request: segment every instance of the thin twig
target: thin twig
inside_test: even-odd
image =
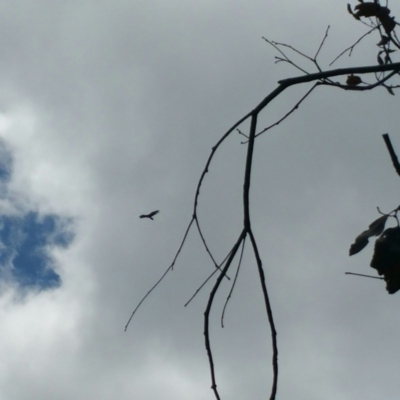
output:
[[[230,267],[238,249],[241,243],[246,236],[246,232],[247,231],[243,230],[240,235],[237,241],[233,247],[230,256],[227,261],[222,271],[218,277],[215,284],[210,293],[206,308],[204,314],[204,327],[205,345],[208,358],[209,362],[211,377],[212,385],[211,387],[217,400],[221,400],[217,388],[213,357],[210,341],[209,322],[209,318],[215,295],[220,285],[222,280]]]
[[[353,275],[358,276],[371,278],[376,279],[384,280],[384,278],[383,277],[379,277],[368,275],[356,273],[349,272],[345,272],[346,275]]]
[[[248,136],[241,131],[240,129],[236,129],[239,134],[243,136],[247,139],[248,139]]]
[[[292,46],[287,44],[269,40],[264,37],[262,38],[273,47],[281,54],[283,58],[275,56],[276,61],[277,59],[276,63],[281,62],[286,62],[290,64],[304,73],[307,74],[309,73],[306,70],[302,68],[293,61],[282,51],[280,47],[285,47],[296,53],[302,57],[312,62],[316,67],[319,72],[323,72],[317,61],[317,58],[328,36],[328,32],[330,27],[328,26],[325,32],[325,34],[320,44],[314,57],[309,56]]]
[[[329,64],[329,66],[333,65],[337,60],[347,52],[349,51],[349,57],[351,56],[352,52],[357,44],[361,42],[364,38],[370,34],[375,30],[378,28],[375,25],[374,27],[360,37],[355,43],[344,50]]]
[[[299,66],[289,59],[289,57],[278,47],[279,43],[278,43],[271,41],[264,37],[261,38],[264,40],[278,51],[283,57],[284,58],[276,57],[274,58],[278,60],[276,63],[282,61],[282,62],[286,62],[298,69],[305,74],[308,74],[308,72]]]
[[[216,261],[215,260],[207,244],[201,229],[199,223],[197,215],[196,214],[195,220],[197,228],[198,231],[206,251],[209,255],[214,264],[215,268],[220,270],[220,268]],[[230,280],[229,276],[226,275],[226,277],[229,281]]]
[[[280,119],[278,121],[267,127],[258,133],[257,133],[255,137],[257,137],[274,127],[278,125],[296,110],[297,110],[301,103],[308,97],[318,84],[319,83],[315,83],[311,88],[296,104],[293,108]]]
[[[184,307],[187,307],[190,303],[196,296],[200,291],[208,282],[218,271],[217,269],[213,271],[203,282],[196,290],[192,296],[190,298],[184,305]]]
[[[200,177],[196,190],[196,192],[194,202],[194,215],[196,215],[197,211],[198,200],[200,193],[201,186],[206,174],[207,174],[210,164],[213,158],[216,151],[222,143],[230,134],[233,131],[247,119],[251,116],[251,112],[250,112],[234,124],[221,138],[213,147],[205,166]]]
[[[314,59],[298,50],[292,46],[287,44],[273,41],[272,43],[277,46],[287,47],[288,48],[294,52],[309,60],[313,62],[314,60]]]
[[[302,72],[306,74],[310,73],[309,72],[299,66],[292,61],[293,60],[288,59],[284,59],[277,56],[275,56],[275,58],[277,61],[275,62],[276,64],[280,62],[286,62],[298,69]]]
[[[180,246],[171,264],[162,275],[159,279],[151,288],[146,294],[140,301],[133,311],[125,326],[124,331],[127,331],[127,329],[132,319],[136,312],[144,301],[159,284],[164,278],[168,273],[169,271],[173,270],[173,267],[177,259],[186,240],[187,236],[189,232],[194,219],[192,218],[187,228]]]
[[[327,39],[329,30],[330,28],[329,24],[328,26],[325,33],[323,40],[322,40],[318,49],[314,57],[314,61],[316,61],[317,57],[318,57],[319,53],[323,46],[326,39]]]
[[[207,283],[217,272],[219,269],[221,272],[221,268],[222,266],[229,257],[232,250],[230,250],[230,251],[220,265],[219,268],[214,270],[203,282],[196,290],[194,294],[191,297],[184,305],[186,308],[189,304],[196,296],[200,291]]]
[[[223,310],[221,316],[221,327],[224,328],[224,322],[223,324],[225,312],[228,304],[231,297],[236,284],[240,269],[242,262],[245,244],[246,240],[244,239],[242,243],[242,247],[238,265],[234,279],[230,290],[224,305]]]

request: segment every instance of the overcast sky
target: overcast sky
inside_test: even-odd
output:
[[[0,398],[6,400],[79,400],[83,399],[200,400],[213,399],[203,334],[203,314],[211,285],[207,285],[187,307],[183,306],[214,268],[193,229],[173,270],[140,308],[126,333],[123,329],[133,309],[170,264],[191,218],[196,185],[212,147],[226,130],[276,88],[277,80],[300,75],[290,64],[274,64],[276,52],[261,37],[290,44],[313,56],[329,24],[329,35],[319,59],[323,69],[376,64],[376,37],[370,37],[353,52],[329,68],[329,63],[366,30],[347,13],[345,1],[195,1],[185,0],[53,1],[0,1],[0,245],[1,276],[0,293]],[[352,400],[398,399],[399,317],[400,294],[388,295],[383,281],[345,275],[346,271],[375,275],[369,266],[374,243],[350,259],[347,252],[355,237],[378,217],[377,206],[387,213],[398,206],[399,182],[381,136],[387,131],[400,155],[398,99],[383,89],[359,93],[320,86],[285,123],[257,138],[251,192],[252,222],[264,264],[278,335],[280,377],[277,398]],[[223,400],[267,399],[272,378],[270,333],[264,309],[254,256],[247,245],[239,279],[225,316],[225,329],[220,329],[219,318],[231,285],[225,279],[213,309],[211,334],[218,385]],[[246,148],[243,136],[234,132],[218,151],[202,188],[198,213],[206,238],[218,262],[223,260],[240,233],[243,220],[241,204]],[[287,90],[260,116],[260,128],[272,124],[289,111],[310,86],[304,85]],[[160,209],[153,222],[138,215]],[[306,70],[316,72],[310,62],[294,57]],[[400,16],[399,4],[391,11]]]

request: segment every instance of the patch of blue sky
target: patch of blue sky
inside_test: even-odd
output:
[[[72,219],[53,214],[39,214],[35,211],[30,210],[17,216],[13,215],[0,215],[0,278],[6,281],[11,280],[25,290],[31,288],[42,290],[59,287],[62,283],[61,278],[57,272],[55,262],[49,254],[49,248],[56,246],[65,248],[69,246],[74,236],[72,229],[73,223]],[[11,177],[12,167],[12,156],[4,143],[0,141],[0,198],[7,198],[7,183]]]

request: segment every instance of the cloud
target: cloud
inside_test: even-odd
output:
[[[335,56],[357,31],[341,31],[353,24],[345,10],[326,2],[289,3],[193,2],[68,2],[16,3],[4,1],[0,6],[1,62],[0,71],[0,201],[3,250],[8,250],[7,265],[30,254],[29,266],[40,258],[60,280],[43,290],[32,284],[23,289],[12,280],[2,280],[0,302],[2,363],[0,377],[0,397],[9,400],[32,398],[49,399],[117,398],[213,399],[203,337],[203,314],[211,284],[207,285],[187,308],[183,306],[214,268],[196,232],[191,232],[174,269],[139,310],[127,333],[122,331],[132,310],[172,261],[191,216],[195,186],[211,149],[224,132],[275,88],[277,80],[299,74],[288,66],[274,65],[273,51],[259,38],[263,35],[292,43],[313,55],[328,24],[333,25],[325,51]],[[277,326],[280,352],[280,396],[331,399],[350,393],[350,399],[394,398],[398,385],[391,372],[396,370],[396,297],[387,295],[381,282],[345,276],[344,271],[370,272],[368,251],[349,260],[348,248],[361,229],[376,217],[376,206],[389,211],[397,206],[397,181],[379,134],[391,131],[396,148],[397,104],[384,90],[369,94],[333,92],[320,88],[287,121],[257,139],[251,194],[253,225],[263,259]],[[231,286],[225,281],[212,313],[212,335],[219,388],[231,399],[265,398],[271,378],[270,335],[253,258],[247,245],[239,279],[225,317],[226,328],[219,329],[220,313]],[[241,195],[246,148],[243,136],[233,133],[211,164],[199,200],[199,219],[215,259],[222,260],[239,234],[242,221]],[[308,89],[300,86],[282,95],[260,118],[260,125],[267,126],[283,116]],[[160,213],[151,224],[138,216],[158,208]],[[363,62],[375,63],[370,51],[359,50]],[[7,230],[16,234],[8,242]]]

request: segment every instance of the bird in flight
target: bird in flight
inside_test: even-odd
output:
[[[152,212],[148,214],[146,214],[140,215],[140,218],[148,218],[152,220],[153,220],[153,217],[160,212],[158,211],[160,210],[157,210]]]

